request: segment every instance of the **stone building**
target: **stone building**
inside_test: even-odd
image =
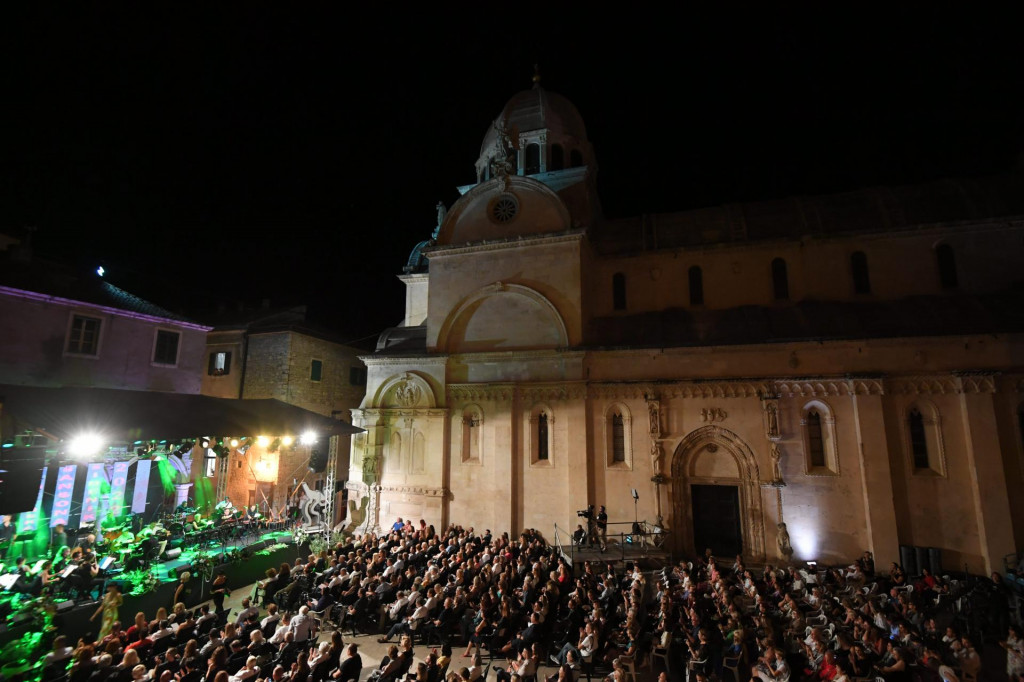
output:
[[[881,566],[898,558],[899,545],[940,548],[947,568],[1001,569],[1003,557],[1024,544],[1024,476],[1021,264],[1024,260],[1024,179],[1018,176],[872,189],[613,220],[603,216],[596,190],[597,161],[581,116],[569,101],[536,85],[510,99],[486,134],[475,166],[477,179],[439,219],[432,238],[416,246],[401,277],[408,290],[404,325],[382,333],[375,353],[364,358],[370,372],[366,394],[352,421],[367,431],[354,437],[348,487],[367,504],[366,527],[388,526],[398,516],[505,530],[575,528],[577,509],[605,503],[612,522],[633,522],[635,488],[638,517],[669,529],[674,552],[688,556],[707,547],[757,560],[851,560],[869,548]]]
[[[349,421],[351,409],[359,405],[365,391],[366,368],[358,356],[362,351],[346,344],[334,335],[307,323],[305,307],[282,309],[242,310],[216,315],[215,326],[207,336],[206,363],[202,378],[202,394],[219,397],[255,399],[272,398],[333,418]],[[349,435],[334,436],[334,443],[321,442],[315,447],[294,446],[271,448],[254,444],[242,451],[232,447],[226,481],[221,488],[237,504],[261,503],[265,496],[278,508],[285,506],[296,484],[305,481],[312,490],[322,490],[326,481],[325,472],[310,472],[307,465],[313,449],[335,453],[338,480],[344,480],[349,466]],[[340,494],[335,506],[339,515],[344,511]]]
[[[120,289],[97,273],[85,274],[65,266],[32,256],[30,247],[8,237],[0,241],[0,287],[0,383],[46,387],[73,386],[199,394],[207,327]]]

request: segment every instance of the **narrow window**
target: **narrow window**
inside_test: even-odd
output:
[[[626,282],[624,273],[615,273],[613,276],[613,306],[614,310],[626,310]]]
[[[538,454],[537,459],[544,461],[549,460],[548,439],[548,418],[546,413],[541,412],[538,417],[537,427],[538,443]]]
[[[570,153],[570,167],[579,167],[584,165],[582,155],[579,150],[573,149]]]
[[[939,274],[940,284],[942,288],[947,289],[956,288],[958,284],[957,270],[956,266],[955,257],[952,247],[947,244],[941,244],[935,249]]]
[[[858,251],[851,254],[851,267],[855,294],[871,294],[871,289],[867,259],[865,253]]]
[[[912,408],[908,415],[908,424],[914,468],[917,469],[925,469],[929,468],[929,459],[924,420],[923,414],[916,408]]]
[[[101,320],[96,318],[74,315],[67,343],[67,353],[96,356],[98,353],[98,343],[100,334]]]
[[[703,305],[704,299],[702,277],[702,269],[698,266],[692,266],[688,272],[690,305]]]
[[[153,363],[164,365],[176,365],[177,361],[180,333],[166,330],[157,330],[156,340],[153,357]]]
[[[551,155],[548,166],[548,171],[553,171],[562,170],[564,167],[564,151],[560,144],[552,144],[550,149]]]
[[[625,462],[625,439],[623,417],[619,414],[612,415],[612,443],[613,455],[612,459],[613,463]]]
[[[820,415],[816,410],[812,410],[807,414],[806,423],[810,463],[812,467],[827,467],[826,461],[821,421]]]
[[[771,267],[772,271],[773,292],[775,300],[789,300],[789,294],[787,270],[786,262],[781,258],[777,258],[772,261]]]
[[[213,376],[222,376],[230,373],[231,356],[231,352],[222,351],[210,353],[208,365],[208,375]]]
[[[321,381],[322,375],[322,361],[314,359],[311,363],[310,380],[316,382]]]
[[[351,385],[356,386],[361,386],[367,384],[367,370],[363,367],[351,367],[349,380]]]
[[[540,173],[540,149],[539,145],[535,143],[527,144],[525,151],[524,170],[524,174],[529,175]]]

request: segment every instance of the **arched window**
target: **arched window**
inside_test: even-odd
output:
[[[524,174],[529,175],[540,173],[540,147],[535,142],[527,145],[525,149]]]
[[[549,430],[548,417],[546,413],[542,412],[538,415],[537,422],[537,434],[538,438],[537,457],[538,461],[545,461],[549,459]]]
[[[805,474],[814,476],[839,474],[838,441],[836,436],[835,421],[831,408],[822,400],[815,400],[804,405],[801,422],[804,443],[805,463]]]
[[[908,429],[910,440],[914,469],[929,469],[929,459],[924,417],[918,409],[915,407],[908,412]]]
[[[871,294],[871,289],[867,259],[866,255],[860,251],[856,251],[851,256],[851,267],[855,294]]]
[[[550,148],[550,154],[551,154],[548,165],[548,170],[553,171],[562,170],[564,167],[564,152],[562,146],[558,144],[552,144]]]
[[[612,415],[612,462],[615,463],[625,462],[625,442],[623,418],[620,413]]]
[[[809,458],[812,467],[824,467],[826,463],[821,420],[820,414],[815,410],[812,409],[807,415],[807,430]]]
[[[951,246],[947,244],[940,244],[935,249],[940,282],[941,287],[945,289],[956,288],[958,285],[958,278],[954,252]]]
[[[630,469],[632,465],[632,452],[631,415],[627,406],[622,403],[616,403],[609,406],[605,412],[605,433],[606,457],[607,467],[614,469]]]
[[[626,310],[626,281],[624,273],[614,273],[612,282],[613,310]]]
[[[570,167],[579,167],[584,165],[582,155],[580,151],[576,149],[572,149],[570,153]]]
[[[940,417],[936,407],[931,403],[922,399],[907,406],[904,418],[905,447],[911,471],[914,475],[945,475],[945,459]]]
[[[787,269],[785,260],[781,258],[775,258],[771,264],[774,300],[789,300],[789,293]]]
[[[690,305],[703,305],[704,299],[702,276],[702,269],[695,265],[689,268],[688,275],[689,291]]]

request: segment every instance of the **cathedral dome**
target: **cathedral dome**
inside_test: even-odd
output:
[[[574,105],[567,98],[540,87],[539,78],[535,76],[533,88],[516,93],[506,104],[485,134],[475,167],[478,182],[483,182],[495,176],[494,163],[497,158],[506,157],[512,162],[511,173],[521,175],[538,175],[593,165],[593,154],[582,117]],[[503,155],[499,149],[503,132],[513,148],[505,149]]]
[[[555,135],[571,137],[583,142],[588,138],[583,120],[575,106],[567,98],[543,88],[537,83],[531,89],[518,92],[509,100],[494,123],[503,122],[509,130],[515,130],[521,134],[541,130],[546,130]],[[494,149],[497,139],[497,129],[492,125],[485,135],[481,148],[481,156]]]

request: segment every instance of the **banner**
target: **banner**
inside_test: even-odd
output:
[[[83,524],[92,522],[96,520],[97,508],[100,494],[102,489],[102,485],[105,480],[104,467],[104,463],[89,463],[85,487],[85,493],[82,505],[81,517],[80,521]]]
[[[42,472],[42,476],[35,506],[31,512],[20,514],[18,520],[18,533],[33,531],[37,529],[39,515],[41,511],[43,494],[46,480],[47,467],[43,467]]]
[[[114,463],[113,467],[109,497],[109,516],[114,517],[120,517],[122,513],[129,464],[126,460]]]
[[[146,510],[146,503],[152,460],[139,460],[136,465],[135,486],[131,511],[134,513],[144,513]]]
[[[54,497],[53,510],[51,516],[50,526],[53,527],[59,524],[67,524],[71,507],[77,469],[77,465],[67,465],[59,468]]]

